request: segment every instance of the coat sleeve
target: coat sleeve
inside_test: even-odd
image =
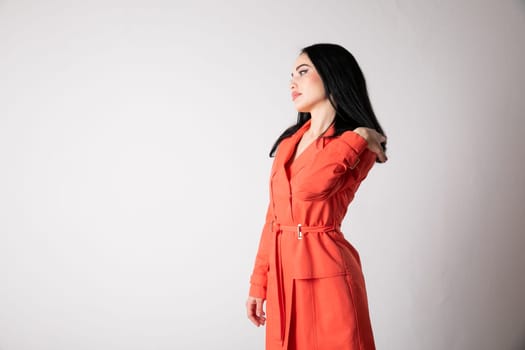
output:
[[[301,176],[303,180],[297,183],[292,190],[292,195],[296,198],[306,201],[322,200],[328,197],[344,185],[345,179],[345,173],[350,169],[354,169],[360,161],[360,156],[368,146],[368,142],[360,135],[352,131],[346,131],[337,138],[327,144],[324,149],[320,151],[312,163],[301,171]]]
[[[271,243],[271,228],[273,216],[270,203],[268,206],[265,223],[261,234],[253,271],[250,280],[250,286],[249,295],[253,297],[265,299],[266,298],[267,278],[269,267],[269,251]]]

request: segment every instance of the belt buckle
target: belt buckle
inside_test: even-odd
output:
[[[302,235],[301,226],[303,225],[299,224],[297,226],[297,239],[300,240],[303,238],[303,233]]]
[[[271,225],[271,231],[274,232],[278,232],[280,229],[280,224],[275,222],[275,220],[272,220]]]

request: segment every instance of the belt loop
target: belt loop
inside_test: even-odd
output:
[[[301,229],[301,224],[298,224],[297,227],[298,240],[301,240],[303,237]]]

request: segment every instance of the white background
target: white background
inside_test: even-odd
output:
[[[264,329],[253,327],[245,317],[244,302],[268,199],[269,149],[281,131],[296,120],[287,85],[293,62],[302,47],[318,42],[337,42],[353,52],[365,74],[373,106],[388,136],[388,164],[377,164],[361,187],[344,224],[345,235],[360,251],[368,288],[371,316],[378,349],[420,350],[425,349],[521,349],[525,344],[525,121],[525,1],[228,1],[104,1],[0,1],[0,350],[163,349],[263,349]]]

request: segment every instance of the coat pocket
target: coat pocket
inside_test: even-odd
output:
[[[321,232],[319,233],[305,233],[303,239],[299,240],[293,235],[288,235],[286,241],[283,240],[283,245],[286,245],[285,250],[287,254],[286,261],[286,269],[291,272],[292,277],[298,279],[320,278],[346,274],[345,256],[341,253],[345,250],[340,248],[340,243],[333,237],[339,233],[333,232]]]

